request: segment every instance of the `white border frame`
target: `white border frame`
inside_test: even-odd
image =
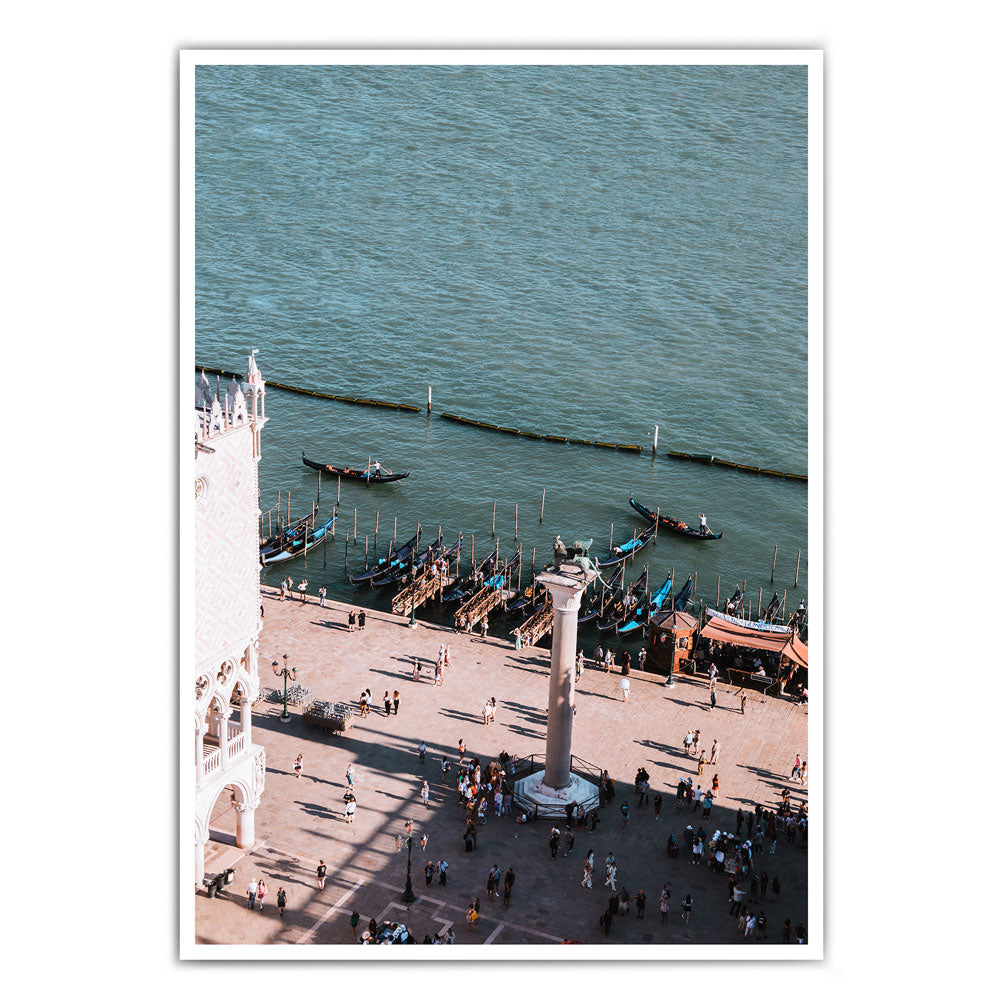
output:
[[[180,958],[185,959],[269,959],[361,961],[582,960],[818,960],[824,958],[824,672],[824,386],[823,382],[824,252],[824,69],[821,49],[696,49],[485,49],[481,49],[219,50],[181,50],[179,54],[179,401],[179,572],[178,773],[180,777],[178,820]],[[194,654],[194,512],[190,487],[194,477],[193,453],[184,420],[195,361],[195,73],[197,66],[251,64],[268,65],[806,65],[808,73],[808,369],[809,568],[811,673],[809,734],[810,784],[810,830],[808,912],[809,944],[783,949],[729,945],[507,945],[499,947],[472,944],[451,948],[367,948],[342,945],[201,945],[194,943],[194,904],[186,874],[193,871],[194,796],[190,785],[191,744],[182,722],[190,696]]]

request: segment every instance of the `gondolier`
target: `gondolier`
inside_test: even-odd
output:
[[[707,535],[709,531],[707,524],[706,517],[704,513],[700,513],[699,516],[699,530],[701,535]]]

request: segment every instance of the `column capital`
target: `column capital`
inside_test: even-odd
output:
[[[593,571],[589,571],[575,564],[562,564],[559,572],[546,572],[538,576],[538,582],[545,586],[552,598],[554,608],[559,611],[569,612],[578,611],[580,607],[582,596],[588,584],[596,575]]]

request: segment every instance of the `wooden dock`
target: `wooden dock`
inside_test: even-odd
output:
[[[551,602],[546,602],[518,628],[523,645],[532,646],[552,629],[554,620],[554,610]]]
[[[449,574],[450,566],[443,572],[434,573],[432,567],[427,569],[422,573],[410,584],[400,589],[398,593],[392,598],[392,613],[399,615],[409,614],[410,610],[422,606],[426,601],[435,597],[440,598],[444,589],[452,584],[457,579]]]
[[[458,631],[470,630],[495,608],[506,601],[509,595],[503,587],[484,586],[457,610],[455,616],[455,626]]]

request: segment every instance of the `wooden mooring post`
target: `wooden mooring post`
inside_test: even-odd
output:
[[[716,610],[718,610],[720,606],[721,600],[721,574],[717,581],[717,597]]]
[[[493,510],[491,528],[491,536],[495,536],[495,525],[496,505],[496,501],[494,501],[493,506]]]
[[[658,538],[658,527],[660,516],[660,509],[661,508],[657,507],[656,514],[656,520],[654,523],[654,537],[653,541],[655,546],[657,542]]]
[[[770,581],[773,585],[774,572],[775,570],[778,547],[775,543],[774,552]]]
[[[518,537],[518,505],[519,504],[515,503],[515,541]]]
[[[545,495],[546,491],[544,487],[543,490],[541,504],[540,515],[539,522],[542,523],[544,514]]]
[[[799,569],[801,554],[801,549],[799,549],[798,554],[796,566],[795,580],[794,585],[797,589],[798,584]]]
[[[357,540],[357,508],[354,508],[354,532],[353,530],[354,543],[356,546]]]
[[[339,505],[340,501],[341,489],[341,477],[342,476],[338,475],[337,480],[338,485],[337,492],[337,504]]]

